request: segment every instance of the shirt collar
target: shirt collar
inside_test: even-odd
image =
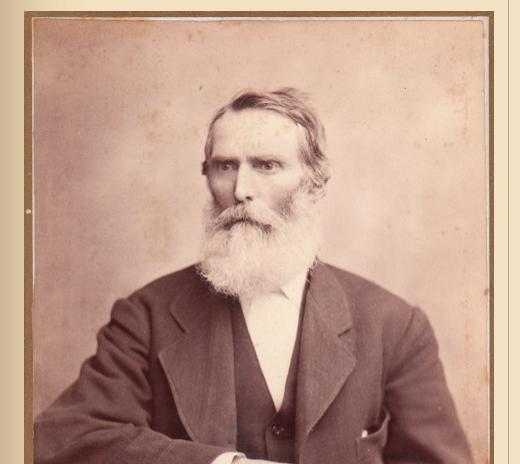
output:
[[[303,293],[307,279],[308,269],[304,269],[298,273],[290,280],[273,293],[277,293],[288,299],[295,307],[300,308],[303,297]],[[250,307],[252,302],[262,296],[251,297],[240,295],[239,300],[243,309],[248,310]]]
[[[281,292],[294,304],[299,307],[301,304],[304,289],[306,282],[308,270],[304,268],[304,270],[295,275],[292,279],[280,288]]]

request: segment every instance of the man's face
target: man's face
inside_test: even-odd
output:
[[[321,223],[318,216],[318,209],[313,197],[305,187],[305,180],[309,174],[299,157],[299,148],[303,136],[302,129],[289,119],[271,111],[252,109],[226,112],[215,124],[213,150],[207,166],[207,181],[214,200],[205,217],[206,233],[199,270],[217,291],[235,296],[256,295],[274,291],[304,269],[312,268],[321,237]]]
[[[209,188],[214,198],[216,207],[221,211],[238,204],[252,204],[258,202],[277,212],[282,212],[293,194],[301,184],[306,172],[299,156],[300,142],[302,135],[298,126],[292,121],[272,111],[253,109],[247,109],[239,111],[230,111],[225,114],[215,123],[213,151],[208,163],[207,175]]]

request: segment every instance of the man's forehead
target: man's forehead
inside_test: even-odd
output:
[[[286,146],[292,146],[296,148],[300,142],[301,132],[301,127],[289,118],[271,110],[255,109],[246,109],[237,111],[231,110],[227,112],[215,123],[214,130],[214,140],[215,144],[220,143],[224,144],[233,143],[280,144]]]
[[[249,108],[241,110],[229,110],[215,122],[215,129],[225,130],[230,129],[234,130],[238,128],[245,129],[262,129],[264,130],[271,129],[275,131],[282,131],[294,132],[297,128],[297,124],[287,116],[285,116],[272,110],[258,109]]]

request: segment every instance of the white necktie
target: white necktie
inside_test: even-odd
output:
[[[258,360],[276,409],[279,410],[283,402],[285,387],[297,333],[300,305],[289,299],[280,289],[279,291],[262,295],[248,301],[241,301],[245,320],[255,349]]]

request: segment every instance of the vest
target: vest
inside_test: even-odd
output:
[[[296,402],[296,391],[298,364],[301,336],[301,326],[303,307],[300,313],[298,331],[292,356],[282,404],[277,413],[265,379],[260,366],[240,305],[236,304],[232,311],[232,320],[234,351],[234,363],[237,418],[237,450],[243,453],[250,459],[261,459],[289,463],[295,463],[294,441]]]

